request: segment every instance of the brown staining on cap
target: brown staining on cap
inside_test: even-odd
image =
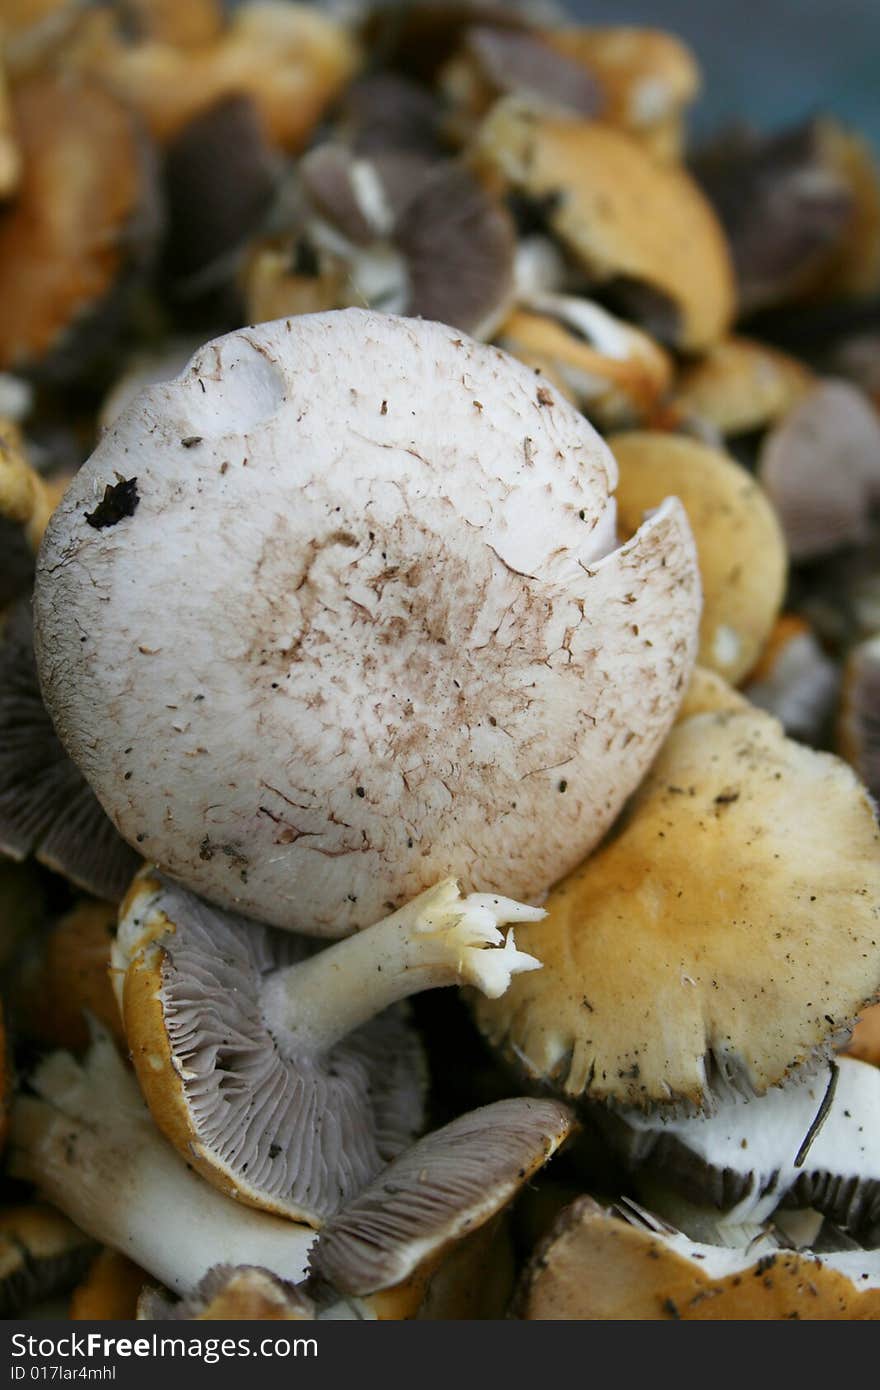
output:
[[[880,505],[880,418],[859,389],[843,381],[825,380],[816,385],[764,440],[759,457],[759,478],[778,515],[792,560],[796,563],[827,555],[845,546],[863,545],[871,538],[870,513]]]
[[[610,840],[547,898],[547,921],[518,929],[518,946],[539,952],[543,969],[515,980],[503,1001],[476,1001],[475,1014],[483,1032],[531,1077],[551,1083],[561,1093],[648,1107],[710,1104],[718,1081],[746,1094],[763,1092],[832,1041],[860,1009],[880,976],[880,948],[876,926],[880,889],[880,838],[869,797],[843,762],[785,739],[775,720],[757,711],[698,715],[676,727]]]
[[[651,432],[634,432],[612,436],[609,442],[621,472],[617,492],[619,527],[623,535],[631,533],[646,513],[670,494],[678,496],[685,508],[696,541],[703,595],[698,662],[737,684],[753,667],[768,637],[781,606],[785,590],[787,562],[784,540],[768,498],[747,472],[723,452],[682,436]]]
[[[856,1320],[880,1318],[880,1290],[877,1286],[877,1261],[871,1252],[864,1253],[862,1279],[857,1256],[843,1269],[835,1269],[833,1256],[822,1258],[766,1247],[761,1255],[697,1245],[649,1218],[643,1226],[606,1211],[587,1196],[566,1209],[526,1270],[517,1300],[517,1316],[527,1319],[634,1320],[782,1320],[789,1319]]]
[[[158,234],[152,174],[139,128],[129,109],[98,81],[68,73],[43,73],[16,83],[13,98],[15,118],[22,148],[23,174],[15,197],[0,210],[0,301],[5,305],[0,333],[0,369],[42,368],[60,373],[82,370],[82,354],[100,314],[112,315],[114,295],[123,293],[123,272],[142,268]]]
[[[809,390],[816,380],[811,370],[791,356],[751,339],[731,336],[714,345],[703,357],[685,366],[678,374],[671,404],[684,415],[713,428],[721,435],[736,435],[763,428],[778,422]]]
[[[631,286],[641,295],[640,313],[648,317],[652,332],[682,349],[698,351],[708,347],[726,332],[734,312],[732,272],[723,233],[707,200],[683,168],[659,164],[627,134],[596,122],[538,113],[510,98],[497,103],[478,132],[476,153],[480,160],[503,177],[511,188],[536,202],[553,197],[546,217],[551,228],[594,282],[615,288],[632,302]]]

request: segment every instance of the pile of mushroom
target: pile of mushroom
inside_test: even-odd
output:
[[[661,31],[550,20],[542,3],[312,6],[297,3],[19,0],[0,35],[0,868],[4,1301],[11,1317],[71,1294],[71,1318],[880,1318],[880,1274],[880,829],[880,178],[865,141],[827,114],[761,138],[742,129],[691,149],[686,120],[702,80],[695,54]]]

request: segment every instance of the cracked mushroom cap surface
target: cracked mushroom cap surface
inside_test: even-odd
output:
[[[41,682],[56,728],[125,839],[194,891],[258,920],[316,935],[345,936],[445,876],[526,901],[543,892],[596,844],[658,751],[691,671],[700,598],[692,538],[679,502],[666,501],[627,543],[615,550],[614,459],[587,422],[522,364],[443,325],[349,310],[260,325],[208,343],[179,379],[150,388],[120,416],[67,491],[43,542],[35,598]]]
[[[670,494],[676,495],[685,507],[696,541],[704,600],[700,626],[699,664],[718,672],[734,685],[744,678],[757,661],[784,600],[788,560],[782,531],[765,494],[748,472],[721,451],[683,436],[646,431],[613,435],[609,442],[619,465],[618,497],[620,534],[630,534],[648,511]]]
[[[538,112],[514,99],[505,99],[494,106],[477,136],[477,154],[521,194],[549,205],[548,222],[557,236],[598,283],[623,280],[663,302],[658,324],[643,324],[683,350],[702,351],[723,335],[734,314],[733,277],[726,243],[716,216],[693,180],[683,169],[658,163],[625,133],[599,123]]]
[[[719,1090],[761,1094],[834,1042],[880,982],[880,837],[871,800],[851,770],[840,760],[785,739],[778,722],[757,710],[697,715],[676,726],[618,826],[605,845],[549,894],[539,939],[527,923],[518,929],[517,946],[539,951],[543,969],[514,980],[504,999],[475,1001],[476,1020],[487,1037],[531,1076],[549,1082],[566,1097],[612,1101],[641,1108],[712,1108]]]
[[[821,1257],[774,1248],[768,1241],[741,1251],[697,1243],[657,1222],[656,1229],[621,1219],[585,1196],[566,1209],[526,1271],[517,1304],[518,1316],[525,1319],[701,1320],[880,1319],[880,1262],[876,1251],[848,1251]]]

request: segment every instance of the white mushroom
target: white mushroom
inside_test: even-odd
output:
[[[679,503],[667,500],[626,545],[615,550],[614,459],[587,422],[520,363],[441,324],[348,310],[261,325],[208,343],[178,380],[149,388],[108,430],[55,513],[41,555],[35,598],[41,685],[59,734],[125,838],[189,887],[248,916],[315,935],[339,935],[368,924],[443,877],[532,901],[595,845],[650,764],[673,718],[694,657],[700,591],[692,539]]]

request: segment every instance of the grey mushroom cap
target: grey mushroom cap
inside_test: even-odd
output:
[[[427,1068],[420,1040],[400,1007],[388,1009],[355,1031],[316,1048],[298,1032],[295,1012],[276,1018],[265,993],[272,978],[315,955],[315,941],[275,930],[213,907],[159,874],[148,870],[137,879],[123,906],[113,953],[113,970],[121,1000],[124,1026],[142,1090],[158,1125],[194,1166],[220,1188],[245,1201],[317,1226],[359,1191],[423,1129]]]
[[[880,1069],[848,1056],[755,1098],[732,1094],[709,1115],[665,1120],[633,1112],[619,1112],[608,1120],[618,1147],[636,1178],[641,1174],[698,1206],[724,1213],[724,1225],[761,1223],[779,1206],[812,1208],[838,1223],[870,1246],[880,1243]]]
[[[118,418],[72,483],[44,538],[35,593],[37,649],[44,695],[61,738],[127,841],[186,885],[233,911],[313,935],[340,936],[369,923],[443,877],[532,901],[596,844],[652,760],[672,720],[693,661],[700,598],[693,542],[681,505],[668,499],[626,544],[616,549],[613,457],[585,419],[513,359],[444,325],[350,310],[259,325],[207,344],[177,380],[150,388]],[[107,492],[120,504],[99,528],[94,515]]]
[[[118,834],[80,771],[67,755],[56,734],[41,697],[34,657],[30,608],[24,600],[15,607],[0,637],[0,852],[20,861],[33,853],[38,860],[92,894],[111,901],[119,901],[139,863],[139,858]]]
[[[319,221],[307,221],[304,230],[306,244],[313,244],[319,261],[341,262],[346,267],[349,302],[366,303],[377,309],[444,321],[482,339],[490,336],[509,308],[513,295],[515,243],[514,221],[502,202],[488,191],[463,162],[398,149],[360,158],[345,146],[330,141],[306,154],[299,167],[304,192]]]
[[[345,1295],[364,1296],[403,1284],[425,1261],[436,1260],[451,1244],[477,1229],[510,1202],[518,1190],[572,1132],[575,1124],[572,1111],[566,1105],[551,1100],[516,1098],[497,1102],[462,1116],[419,1141],[392,1163],[372,1184],[324,1226],[309,1256],[311,1278]]]
[[[866,544],[871,538],[870,511],[880,503],[880,418],[860,390],[847,382],[828,379],[817,384],[764,439],[759,458],[759,476],[777,511],[794,562],[824,556],[845,546]]]
[[[514,94],[591,117],[600,116],[606,101],[601,85],[589,69],[543,41],[540,34],[476,25],[465,34],[464,50],[477,67],[482,78],[497,95]]]

